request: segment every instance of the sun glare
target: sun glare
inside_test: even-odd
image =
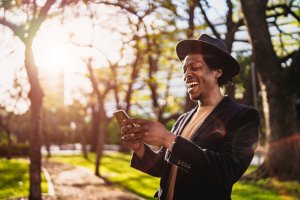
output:
[[[70,49],[67,44],[61,41],[53,39],[51,39],[43,37],[44,38],[39,38],[39,39],[35,44],[33,48],[36,63],[40,70],[45,71],[50,74],[47,75],[51,76],[56,75],[63,72],[68,68],[69,68],[72,63],[71,52],[70,54]]]

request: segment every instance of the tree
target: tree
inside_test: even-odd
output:
[[[89,133],[91,132],[88,127],[90,119],[89,113],[89,109],[88,105],[84,105],[80,102],[76,99],[73,103],[66,108],[64,114],[68,119],[66,120],[71,130],[73,135],[74,135],[73,138],[72,142],[70,139],[69,143],[81,142],[81,148],[82,154],[85,159],[88,159],[88,153],[87,144]]]
[[[14,131],[13,128],[13,123],[14,119],[12,119],[14,115],[18,115],[23,114],[23,109],[22,111],[19,107],[20,104],[28,102],[28,98],[26,97],[28,94],[28,90],[26,89],[28,85],[27,80],[24,80],[24,74],[25,72],[21,69],[17,69],[14,74],[14,79],[11,86],[10,87],[5,89],[5,91],[2,91],[2,100],[0,103],[0,128],[1,128],[6,132],[7,138],[7,146],[8,150],[7,159],[11,159],[12,155],[12,135]]]
[[[105,107],[105,98],[108,93],[110,89],[106,83],[110,83],[108,82],[110,81],[106,80],[97,81],[97,79],[95,75],[95,70],[93,70],[91,62],[91,59],[89,59],[87,65],[88,70],[89,74],[89,78],[91,82],[93,90],[93,96],[94,94],[97,100],[97,105],[96,103],[92,105],[93,121],[93,132],[98,135],[97,140],[96,156],[95,175],[100,176],[100,173],[99,168],[101,164],[101,160],[105,141],[108,128],[108,126],[110,119],[111,118],[107,117],[107,113]],[[98,82],[102,82],[106,86],[104,90],[100,90],[98,84],[99,86]]]
[[[137,80],[139,76],[141,70],[141,66],[143,59],[143,53],[145,53],[143,44],[141,40],[145,37],[141,32],[146,31],[144,28],[145,24],[144,25],[143,20],[152,14],[158,7],[157,2],[149,0],[147,0],[147,6],[143,2],[135,1],[119,1],[117,2],[108,0],[102,1],[101,0],[97,3],[115,7],[124,11],[127,18],[128,24],[132,34],[128,43],[135,43],[131,46],[135,52],[134,59],[131,64],[127,65],[130,71],[129,79],[126,84],[129,86],[125,89],[126,93],[124,101],[121,101],[121,98],[119,92],[121,88],[119,84],[125,84],[120,82],[118,85],[116,80],[114,89],[116,103],[118,109],[124,109],[126,113],[130,113],[132,96],[134,91],[133,87]],[[116,79],[118,77],[116,69],[117,65],[115,65],[111,69]]]
[[[55,2],[55,0],[47,0],[43,6],[39,7],[35,0],[28,3],[19,3],[16,6],[20,6],[21,10],[23,6],[28,8],[32,8],[29,12],[25,10],[25,12],[28,16],[27,20],[24,24],[18,25],[4,16],[0,18],[0,24],[1,24],[11,29],[15,36],[16,36],[22,41],[25,46],[25,66],[27,73],[31,89],[30,88],[29,97],[31,104],[31,121],[30,144],[30,190],[29,199],[41,199],[41,157],[40,148],[41,144],[40,139],[40,124],[43,94],[43,92],[38,79],[37,68],[34,59],[32,48],[32,44],[35,36],[40,27],[46,18],[49,11],[51,7]],[[13,2],[15,1],[5,1],[1,6],[5,9],[9,9],[14,7]]]
[[[193,38],[195,33],[195,9],[197,8],[197,0],[187,0],[187,5],[188,23],[188,28],[186,32],[187,39]],[[185,112],[189,111],[195,106],[195,102],[193,102],[190,98],[188,93],[186,93],[186,97]],[[200,1],[199,3],[198,5],[200,5]]]
[[[175,28],[174,25],[175,24],[174,19],[171,18],[169,21],[168,18],[163,26],[158,26],[155,22],[157,21],[152,22],[152,24],[147,26],[144,22],[145,37],[144,37],[146,42],[145,46],[145,50],[146,60],[144,64],[147,70],[147,75],[144,81],[148,87],[151,95],[150,100],[152,104],[152,111],[156,118],[156,120],[163,124],[168,124],[166,123],[171,120],[175,120],[183,113],[176,108],[181,102],[176,103],[172,102],[174,98],[170,98],[170,93],[172,80],[176,74],[180,71],[180,68],[176,68],[177,59],[174,54],[174,48],[169,48],[170,44],[174,44],[176,36],[172,31],[167,31],[166,26],[170,29]],[[166,12],[165,10],[162,12]]]
[[[300,11],[296,1],[283,1],[272,4],[267,1],[259,1],[241,0],[241,4],[246,23],[249,33],[253,50],[253,58],[255,65],[261,76],[261,86],[266,89],[267,96],[266,107],[264,115],[267,122],[267,136],[268,148],[264,165],[260,168],[264,172],[258,173],[259,177],[274,176],[283,179],[293,179],[300,180],[299,154],[295,152],[299,152],[299,135],[296,124],[296,97],[299,90],[300,60],[299,40],[297,42],[297,37],[299,38],[299,32],[293,33],[288,33],[281,30],[279,23],[283,18],[291,20],[299,24],[300,20],[296,13]],[[296,44],[296,48],[287,48],[283,43],[292,42]],[[277,29],[279,34],[269,32],[271,25]],[[275,35],[279,39],[279,43],[274,40]],[[290,23],[285,20],[284,23]],[[275,48],[280,49],[277,52]]]
[[[3,115],[0,115],[0,128],[4,130],[6,132],[7,136],[7,157],[6,157],[8,160],[12,158],[12,146],[11,129],[9,124],[12,114],[13,113],[6,113],[8,114],[4,117]]]

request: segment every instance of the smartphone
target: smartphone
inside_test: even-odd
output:
[[[126,119],[130,118],[129,117],[124,110],[119,110],[115,112],[114,111],[113,115],[117,120],[120,126],[123,126],[124,124],[123,120]]]
[[[115,111],[113,114],[113,115],[117,120],[119,124],[121,127],[124,126],[124,122],[123,121],[124,119],[128,119],[129,117],[125,111],[123,110],[117,110],[119,111]],[[132,125],[136,127],[140,127],[140,125],[133,123]]]

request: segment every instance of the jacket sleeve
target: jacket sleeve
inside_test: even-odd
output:
[[[172,151],[166,159],[170,162],[174,164],[187,173],[190,173],[198,178],[207,180],[209,182],[217,183],[228,186],[234,184],[239,179],[249,166],[254,155],[254,151],[256,147],[258,140],[259,116],[258,112],[255,109],[247,108],[239,114],[233,122],[237,127],[228,130],[223,140],[219,151],[214,151],[202,148],[191,141],[185,139],[180,136],[177,136]]]
[[[158,152],[154,152],[148,145],[144,144],[145,146],[145,152],[143,157],[141,160],[134,152],[133,154],[131,162],[131,167],[132,167],[143,172],[156,177],[161,177],[161,175],[165,158],[166,149],[162,147]],[[185,114],[178,119],[172,128],[171,132],[172,132],[177,128],[179,123],[181,120],[185,115]]]
[[[145,153],[142,159],[138,158],[138,157],[134,152],[133,154],[131,162],[131,167],[132,167],[150,175],[157,177],[160,177],[161,173],[161,171],[164,159],[165,150],[166,149],[162,148],[157,152],[152,151],[152,150],[149,146],[145,144]]]

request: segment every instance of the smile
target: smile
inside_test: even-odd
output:
[[[195,86],[199,84],[198,82],[188,82],[190,83],[186,83],[187,87],[187,91],[190,92],[193,88]]]
[[[186,83],[186,84],[188,88],[192,88],[193,86],[198,85],[198,82],[188,82],[190,83]]]

